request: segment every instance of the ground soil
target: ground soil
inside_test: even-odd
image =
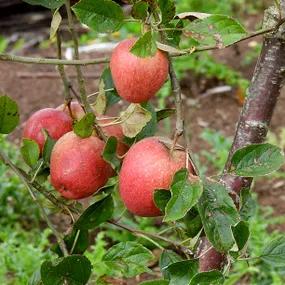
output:
[[[12,97],[18,102],[21,112],[21,124],[15,132],[9,138],[15,141],[19,141],[22,125],[28,117],[34,112],[42,108],[49,107],[55,107],[63,102],[62,97],[63,89],[59,78],[33,78],[40,73],[52,73],[56,76],[57,72],[55,67],[44,65],[29,65],[0,62],[0,91]],[[233,94],[218,95],[214,95],[204,99],[197,97],[190,98],[187,89],[182,90],[189,101],[194,103],[187,107],[186,118],[187,127],[191,130],[192,137],[191,144],[194,152],[209,148],[207,144],[200,139],[199,135],[205,127],[221,131],[224,135],[232,137],[234,135],[236,123],[241,109],[241,105]],[[274,207],[274,215],[285,215],[285,209],[284,205],[285,197],[285,182],[277,179],[272,180],[266,179],[256,183],[254,189],[258,194],[258,198],[261,205]],[[246,68],[241,65],[243,51],[247,48],[248,42],[238,46],[241,51],[240,55],[236,53],[236,48],[231,48],[215,53],[216,58],[228,64],[241,71],[245,77],[250,78],[253,72],[254,67],[254,63]],[[285,118],[284,114],[285,104],[285,91],[283,90],[274,115],[271,128],[274,132],[278,132],[279,128],[285,127]],[[88,94],[97,91],[98,80],[96,78],[105,65],[97,65],[99,66],[84,67],[84,73],[90,75],[86,80]],[[31,50],[26,55],[32,56],[53,57],[55,54],[53,49],[47,49],[45,50]],[[71,67],[67,67],[67,73],[72,75],[76,71]],[[97,57],[103,56],[100,54],[88,54],[87,57]],[[278,228],[285,231],[285,224],[278,226]],[[73,77],[72,84],[76,87],[76,81]],[[136,280],[129,284],[138,284]],[[187,76],[184,80],[191,80]]]

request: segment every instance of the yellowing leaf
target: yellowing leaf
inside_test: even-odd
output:
[[[56,35],[56,33],[59,28],[60,24],[62,20],[62,18],[58,10],[58,8],[53,15],[52,22],[51,20],[50,35],[50,39],[53,39]]]
[[[105,112],[107,104],[107,101],[105,93],[105,84],[103,80],[101,80],[99,84],[99,94],[97,96],[95,101],[92,105],[93,110],[95,111],[96,115],[101,115]]]
[[[131,104],[125,111],[121,113],[120,119],[122,122],[122,127],[124,135],[128,137],[132,138],[139,134],[143,127],[145,127],[147,123],[151,120],[152,116],[150,112],[142,107],[141,105],[137,104]]]

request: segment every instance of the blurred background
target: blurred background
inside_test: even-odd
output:
[[[175,59],[175,67],[178,74],[183,93],[187,127],[191,136],[191,147],[202,173],[210,175],[219,173],[224,165],[244,98],[260,51],[262,38],[258,37],[219,51],[203,52]],[[0,284],[15,285],[28,284],[30,278],[39,267],[43,259],[48,259],[55,254],[46,247],[54,239],[20,181],[1,164],[0,169]],[[0,92],[10,96],[18,102],[21,114],[21,124],[13,134],[9,136],[9,143],[0,136],[0,148],[7,152],[14,161],[21,164],[18,146],[20,142],[22,124],[33,112],[46,107],[56,107],[63,102],[63,87],[55,67],[44,65],[27,65],[15,63],[0,62]],[[56,54],[55,43],[49,40],[49,31],[52,13],[47,9],[29,5],[19,0],[0,0],[0,53],[37,57],[54,58]],[[253,217],[250,222],[252,233],[250,238],[249,249],[253,256],[259,254],[263,245],[274,237],[284,235],[285,227],[285,173],[283,169],[267,177],[256,180],[254,187]],[[238,19],[250,32],[261,28],[264,9],[274,1],[218,0],[179,0],[177,1],[178,12],[195,11],[230,15]],[[115,43],[125,38],[140,35],[140,25],[135,23],[126,23],[120,31],[112,34],[97,34],[78,24],[75,27],[79,35],[81,58],[95,58],[109,55]],[[285,268],[276,269],[264,264],[260,261],[247,263],[240,261],[232,269],[226,285],[235,284],[285,284]],[[93,232],[94,245],[86,252],[94,267],[94,272],[99,275],[104,273],[104,267],[98,265],[107,248],[114,242],[136,239],[129,233],[122,233],[115,230],[110,226],[106,226],[99,232]],[[285,149],[285,95],[283,90],[273,119],[268,141]],[[105,65],[83,67],[88,93],[95,93],[98,89],[98,82]],[[125,215],[123,219],[125,223],[145,230],[154,232],[163,230],[161,223],[155,219],[136,218]],[[171,94],[168,81],[152,102],[156,108],[175,107]],[[62,25],[64,56],[70,59],[72,55],[71,42],[65,17]],[[50,206],[50,214],[54,222],[59,229],[65,230],[69,222],[65,217],[57,213]],[[160,123],[158,133],[167,136],[172,135],[174,117]],[[120,279],[112,280],[110,284],[137,284],[149,276],[144,275],[136,279],[128,280]],[[67,67],[66,71],[73,85],[77,86],[74,67]],[[118,113],[125,105],[121,104],[110,110],[111,114]],[[128,6],[118,1],[123,6],[127,14]],[[188,43],[182,42],[182,47]]]

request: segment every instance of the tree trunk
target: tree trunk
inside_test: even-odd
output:
[[[261,143],[265,140],[273,113],[278,99],[285,75],[285,29],[284,24],[276,32],[268,35],[264,39],[261,54],[257,63],[251,83],[248,90],[247,99],[243,107],[234,139],[225,168],[224,173],[221,178],[221,182],[226,186],[230,193],[239,194],[242,189],[251,186],[252,178],[247,178],[234,176],[228,173],[231,166],[231,159],[234,152],[238,149],[253,143]],[[199,255],[205,253],[200,260],[200,271],[208,271],[214,269],[220,269],[224,261],[224,256],[213,249],[209,250],[210,243],[204,240],[201,246]],[[279,21],[279,13],[276,9],[270,8],[265,15],[265,24],[271,25]],[[238,199],[234,202],[238,205]],[[238,195],[234,195],[233,198]]]

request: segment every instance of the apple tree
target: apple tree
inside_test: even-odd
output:
[[[33,277],[32,284],[87,284],[92,272],[92,265],[84,253],[90,245],[89,233],[107,223],[151,242],[160,249],[160,260],[161,279],[148,281],[141,284],[178,284],[223,284],[228,275],[231,264],[238,260],[250,259],[247,250],[247,243],[250,233],[248,225],[251,205],[251,185],[254,178],[270,174],[284,165],[284,154],[278,147],[264,142],[284,79],[285,61],[285,0],[275,1],[274,5],[265,11],[263,29],[250,33],[236,20],[227,15],[205,14],[195,10],[177,14],[174,0],[129,0],[131,12],[126,16],[120,5],[111,0],[81,0],[74,3],[67,0],[24,0],[31,5],[42,5],[53,12],[50,35],[57,43],[57,59],[23,57],[0,53],[0,60],[29,64],[47,64],[57,66],[63,85],[63,104],[57,108],[45,108],[34,113],[25,124],[20,152],[29,170],[25,171],[11,161],[7,155],[0,149],[0,160],[20,177],[56,238],[56,244],[51,244],[52,250],[59,256],[51,261],[44,261]],[[184,115],[185,110],[177,77],[173,63],[174,58],[191,56],[195,53],[210,50],[222,50],[237,43],[263,34],[263,45],[237,126],[234,140],[223,173],[212,177],[202,177],[194,160],[185,124]],[[141,22],[141,35],[137,38],[125,39],[116,46],[110,57],[80,60],[75,20],[100,33],[111,33],[117,31],[127,22]],[[128,278],[151,270],[147,265],[153,258],[152,251],[134,240],[114,244],[103,257],[102,265],[112,268],[112,277],[121,276]],[[148,217],[162,216],[162,222],[178,229],[178,224],[183,224],[183,233],[176,237],[142,231],[120,223],[117,208],[118,200],[123,201],[125,208],[133,215]],[[0,134],[10,134],[19,123],[20,112],[16,102],[6,95],[0,94]],[[280,238],[265,245],[262,255],[255,257],[275,266],[285,266],[285,238]],[[86,91],[82,66],[106,63],[93,101]],[[50,221],[48,213],[38,196],[44,196],[60,213],[71,216],[72,224],[68,233],[59,232]],[[171,84],[176,108],[157,110],[150,101],[168,79]],[[74,50],[74,58],[70,60],[62,59],[61,38],[61,21],[66,13]],[[156,137],[157,122],[172,115],[176,117],[175,130],[166,137]],[[105,115],[106,109],[124,99],[129,106],[115,118]],[[77,88],[71,85],[65,70],[66,65],[72,65],[76,70],[78,84]],[[96,284],[107,284],[106,274],[97,277]],[[92,203],[87,207],[81,204],[83,198],[87,198]],[[45,188],[46,183],[52,184],[52,192]],[[180,42],[186,39],[188,46]]]

